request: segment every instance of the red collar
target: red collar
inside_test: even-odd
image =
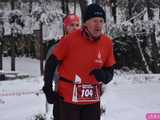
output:
[[[97,37],[95,37],[91,34],[86,26],[83,26],[81,30],[81,32],[82,36],[86,38],[91,41],[96,41],[100,40],[101,36],[101,35]]]

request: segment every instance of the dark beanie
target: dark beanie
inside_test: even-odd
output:
[[[106,20],[106,16],[105,11],[101,8],[103,7],[101,7],[97,4],[93,3],[95,4],[91,4],[88,6],[87,7],[85,10],[83,21],[84,22],[85,22],[90,19],[94,17],[102,17],[104,19],[104,23]]]

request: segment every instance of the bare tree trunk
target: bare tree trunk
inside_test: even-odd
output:
[[[128,0],[128,19],[132,18],[132,9],[133,4],[132,4],[131,0]],[[132,23],[134,23],[134,19],[132,19],[131,22]]]
[[[152,58],[151,63],[151,67],[153,72],[155,73],[159,73],[160,72],[160,68],[158,66],[159,50],[158,47],[156,40],[155,33],[155,25],[153,25],[153,30],[150,36],[151,42],[151,50],[152,56],[151,60]]]
[[[116,13],[117,5],[117,0],[110,0],[111,4],[110,2],[111,5],[112,17],[113,15],[114,23],[118,22],[117,21],[117,16],[116,15],[117,11]]]
[[[32,11],[32,5],[33,1],[31,1],[33,0],[29,1],[29,15]]]
[[[159,8],[159,20],[160,18],[160,6]]]
[[[61,1],[62,3],[62,10],[64,14],[68,14],[69,13],[69,9],[68,5],[69,1],[67,0],[63,0]]]
[[[65,13],[65,1],[63,0],[61,0],[62,8],[62,12]]]
[[[3,21],[0,21],[0,70],[4,69],[3,68],[3,42],[4,30],[4,26]]]
[[[66,2],[66,13],[68,16],[69,12],[69,0],[65,0]]]
[[[144,63],[145,70],[147,73],[151,73],[150,67],[149,66],[147,62],[143,52],[142,49],[141,45],[140,44],[140,40],[136,35],[136,39],[139,51],[142,58],[142,60]]]
[[[43,47],[44,49],[43,44],[43,31],[42,26],[43,28],[43,23],[40,22],[40,33],[39,37],[40,49],[40,71],[42,76],[43,74],[43,64],[44,52],[43,49],[44,51]]]
[[[150,67],[154,73],[156,73],[160,72],[160,68],[158,66],[158,54],[159,56],[158,46],[156,42],[155,29],[155,25],[153,25],[150,36],[151,44],[151,54],[152,52],[151,57],[149,62],[151,63],[150,66]],[[153,12],[150,5],[150,1],[148,0],[146,0],[146,3],[148,15],[149,20],[152,20],[154,16]]]
[[[3,43],[1,37],[0,40],[0,70],[4,69],[3,68],[3,57],[2,59],[3,55]]]
[[[74,14],[76,14],[76,6],[77,2],[76,1],[78,0],[74,0]]]
[[[15,71],[15,38],[13,34],[14,34],[13,31],[13,27],[11,30],[11,38],[12,36],[11,43],[11,71]],[[13,0],[11,2],[11,10],[14,10],[15,6],[14,7],[15,1]]]
[[[146,4],[148,16],[149,20],[152,20],[154,16],[153,11],[151,9],[151,5],[150,7],[151,4],[149,0],[146,0]]]
[[[15,39],[16,41],[15,37],[12,36],[11,41],[10,39],[11,43],[11,71],[15,71]]]
[[[84,13],[87,5],[87,1],[85,0],[79,0],[81,10],[82,22],[84,19]]]

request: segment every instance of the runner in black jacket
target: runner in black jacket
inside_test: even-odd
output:
[[[53,111],[54,120],[59,120],[59,116],[58,113],[59,109],[58,96],[56,90],[57,92],[57,84],[58,76],[53,74],[56,70],[56,66],[60,63],[53,55],[52,57],[52,52],[55,46],[54,44],[48,51],[46,58],[45,71],[44,75],[44,79],[45,85],[43,86],[51,86],[49,87],[43,87],[43,89],[46,95],[47,102],[51,104],[55,103],[54,104]],[[79,28],[80,26],[80,20],[79,16],[78,16],[74,14],[71,14],[67,15],[64,19],[64,32],[65,32],[64,34],[66,35]],[[55,91],[52,90],[52,84],[51,82],[54,78],[55,84]],[[49,84],[48,82],[49,80]]]

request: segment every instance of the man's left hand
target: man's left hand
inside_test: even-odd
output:
[[[105,81],[106,77],[104,71],[101,69],[95,69],[91,71],[90,74],[90,75],[94,75],[95,77],[98,82],[102,82]]]

